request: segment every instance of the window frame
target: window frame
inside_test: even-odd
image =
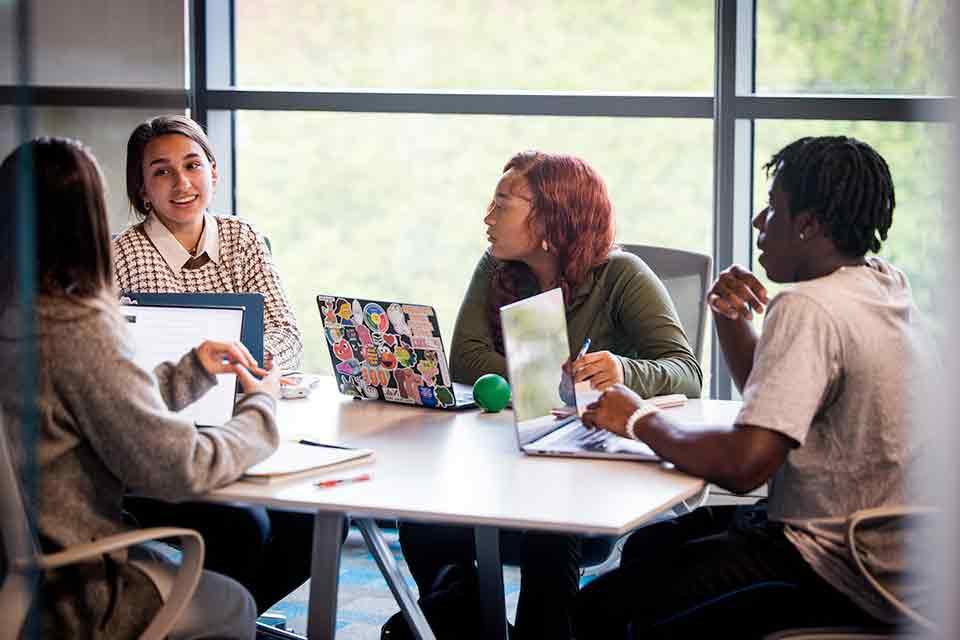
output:
[[[236,139],[235,115],[237,111],[321,111],[373,113],[459,114],[712,119],[714,127],[713,145],[714,153],[713,255],[715,275],[733,263],[752,264],[753,160],[755,121],[768,119],[869,120],[892,122],[951,122],[956,99],[945,96],[772,94],[756,94],[756,0],[715,0],[715,32],[714,88],[712,94],[656,94],[505,91],[341,91],[319,90],[283,91],[218,88],[235,86],[235,25],[233,0],[183,0],[188,49],[186,89],[149,89],[30,86],[29,0],[15,0],[18,85],[0,85],[0,106],[17,106],[22,139],[28,139],[31,129],[30,108],[44,106],[77,107],[148,107],[187,112],[206,128],[216,149],[220,150],[220,185],[232,211],[236,209],[235,171]],[[713,334],[710,398],[728,399],[737,395]]]

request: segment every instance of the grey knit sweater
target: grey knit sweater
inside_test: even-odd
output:
[[[266,394],[251,394],[238,405],[235,416],[224,426],[199,428],[172,412],[189,404],[216,383],[191,351],[177,363],[165,363],[150,373],[131,362],[131,344],[114,302],[106,299],[83,303],[60,298],[39,298],[37,304],[35,335],[40,355],[39,386],[36,396],[39,419],[33,443],[38,470],[36,524],[44,551],[53,551],[130,529],[122,518],[121,503],[125,491],[171,500],[187,499],[237,479],[247,467],[267,457],[278,446],[274,400]],[[42,637],[136,637],[161,602],[151,583],[120,553],[83,567],[48,574],[42,583]],[[0,324],[0,364],[7,374],[0,378],[0,393],[5,429],[22,464],[26,442],[22,421],[24,398],[20,385],[24,348],[23,333],[12,328],[10,308]]]

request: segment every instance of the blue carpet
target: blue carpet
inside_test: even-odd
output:
[[[342,550],[339,580],[337,623],[337,640],[379,640],[381,625],[399,609],[372,556],[368,551],[358,530],[351,528]],[[283,614],[287,620],[287,630],[305,635],[309,594],[307,582],[274,607],[270,612]],[[520,580],[518,567],[504,567],[504,584],[508,619],[514,620]],[[396,530],[385,529],[384,535],[411,589],[417,594],[416,587],[401,554]]]

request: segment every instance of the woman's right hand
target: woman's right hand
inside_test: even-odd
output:
[[[769,302],[765,288],[756,276],[746,269],[738,265],[733,265],[721,273],[708,292],[707,299],[707,304],[715,314],[733,320],[752,320],[753,312],[762,313],[765,305]]]
[[[277,400],[280,395],[280,367],[271,366],[265,377],[258,379],[245,367],[237,362],[232,365],[234,371],[237,375],[243,389],[246,394],[261,393],[265,393]]]

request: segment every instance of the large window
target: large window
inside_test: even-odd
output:
[[[798,136],[843,133],[871,142],[890,161],[899,197],[894,226],[883,253],[908,272],[923,310],[938,311],[932,279],[944,250],[942,146],[952,133],[942,72],[947,41],[942,28],[947,0],[860,2],[770,0],[533,2],[310,3],[291,0],[211,0],[105,3],[88,0],[21,0],[0,4],[0,18],[16,18],[14,8],[28,6],[33,25],[0,40],[0,152],[16,144],[14,104],[33,106],[33,132],[79,136],[94,147],[111,185],[110,208],[115,230],[130,222],[123,196],[123,144],[134,123],[157,112],[189,112],[208,129],[217,153],[221,178],[214,208],[251,219],[268,237],[305,333],[307,369],[328,368],[313,300],[323,291],[412,300],[436,306],[448,339],[470,272],[485,247],[482,214],[501,167],[513,152],[532,147],[581,155],[606,179],[618,213],[618,240],[671,246],[712,253],[717,269],[753,261],[751,219],[766,193],[760,166],[775,150]],[[30,93],[18,92],[17,40],[26,33],[31,60]],[[721,362],[714,360],[712,394],[724,397],[732,392]]]
[[[759,91],[775,93],[890,94],[939,95],[947,93],[943,70],[946,46],[945,0],[884,0],[865,2],[822,0],[762,0],[757,3],[757,87]]]
[[[325,89],[403,89],[618,91],[713,91],[713,8],[710,2],[685,2],[681,11],[672,0],[656,0],[625,4],[621,0],[498,2],[479,1],[438,3],[433,0],[305,3],[297,0],[235,0],[237,86],[250,87]]]
[[[619,242],[663,245],[711,253],[711,122],[652,119],[511,117],[399,114],[401,115],[245,112],[237,114],[237,212],[267,233],[306,338],[305,366],[311,370],[328,370],[329,364],[325,344],[309,337],[323,334],[314,298],[317,293],[378,297],[428,304],[437,308],[443,335],[449,341],[459,305],[476,263],[487,246],[482,218],[504,164],[516,150],[535,148],[576,153],[591,162],[606,181],[617,212],[617,238]]]

